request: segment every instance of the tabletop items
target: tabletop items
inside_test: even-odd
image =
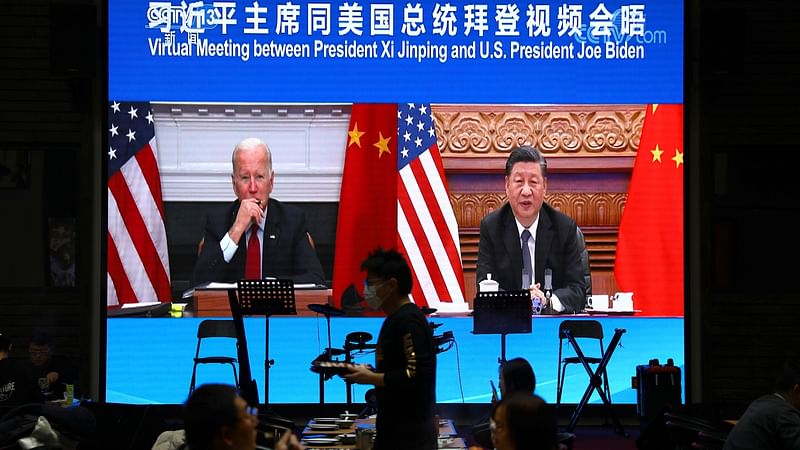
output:
[[[319,417],[311,419],[302,432],[302,443],[309,449],[346,449],[371,450],[375,437],[375,417],[358,419],[356,414],[346,412],[336,417]],[[466,449],[466,445],[463,439],[457,435],[452,421],[447,419],[439,419],[439,449]]]
[[[356,364],[338,361],[333,361],[315,360],[312,361],[310,370],[313,372],[325,375],[343,375],[351,372],[351,369],[357,367],[365,367],[371,370],[375,370],[370,364]]]

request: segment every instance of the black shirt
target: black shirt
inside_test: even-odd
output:
[[[753,401],[728,435],[724,446],[724,450],[748,450],[752,449],[765,450],[795,450],[800,448],[800,411],[778,394],[768,394]]]
[[[376,388],[378,410],[376,422],[376,433],[375,450],[401,449],[437,449],[438,426],[435,422],[435,406],[436,356],[432,331],[425,317],[416,305],[408,303],[386,318],[381,328],[378,340],[376,354],[376,371],[384,374],[385,386]]]
[[[78,371],[76,367],[69,358],[61,355],[52,355],[46,364],[40,366],[36,366],[29,362],[26,365],[26,372],[27,376],[37,381],[43,395],[49,400],[62,399],[65,391],[67,384],[75,384],[78,378]],[[47,382],[47,374],[51,372],[56,372],[60,375],[55,383],[51,385]]]
[[[15,406],[35,402],[41,402],[44,400],[35,381],[31,378],[27,376],[15,362],[5,358],[0,361],[0,407]]]

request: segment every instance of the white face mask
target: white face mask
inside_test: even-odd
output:
[[[377,288],[385,283],[383,282],[379,283],[375,285],[370,285],[365,282],[364,293],[364,300],[375,310],[379,310],[384,300],[377,295]]]

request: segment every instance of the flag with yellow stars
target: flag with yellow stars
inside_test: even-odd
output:
[[[683,124],[683,105],[676,104],[647,105],[640,142],[619,229],[614,272],[619,289],[624,292],[633,292],[634,308],[641,311],[641,315],[652,316],[684,316],[684,265]]]
[[[436,138],[435,125],[430,105],[408,103],[404,104],[353,104],[345,151],[345,160],[339,206],[333,278],[333,302],[350,313],[368,313],[362,300],[365,274],[360,270],[361,262],[379,246],[385,249],[397,249],[405,256],[412,273],[413,284],[410,297],[415,304],[449,312],[459,312],[469,309],[464,297],[464,283],[457,223],[449,198],[446,180]]]

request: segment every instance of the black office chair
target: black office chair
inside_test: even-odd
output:
[[[196,386],[196,378],[197,366],[201,364],[229,364],[232,369],[234,377],[234,383],[239,389],[237,369],[236,366],[238,363],[237,357],[225,356],[200,356],[201,343],[204,339],[223,338],[234,340],[234,351],[236,351],[236,344],[237,336],[233,320],[220,320],[206,319],[199,324],[197,332],[197,344],[189,393],[191,396]]]
[[[589,356],[584,352],[586,362],[589,364],[599,364],[604,356],[603,336],[603,329],[601,323],[596,320],[565,320],[560,324],[559,331],[559,349],[557,379],[557,396],[556,409],[560,405],[561,401],[567,365],[574,364],[582,365],[581,361],[578,356],[563,356],[564,346],[570,344],[564,332],[568,330],[578,343],[587,340],[597,340],[599,348],[599,356]],[[608,381],[607,372],[604,370],[601,375],[603,379],[603,389],[608,399],[610,399],[610,392]]]

